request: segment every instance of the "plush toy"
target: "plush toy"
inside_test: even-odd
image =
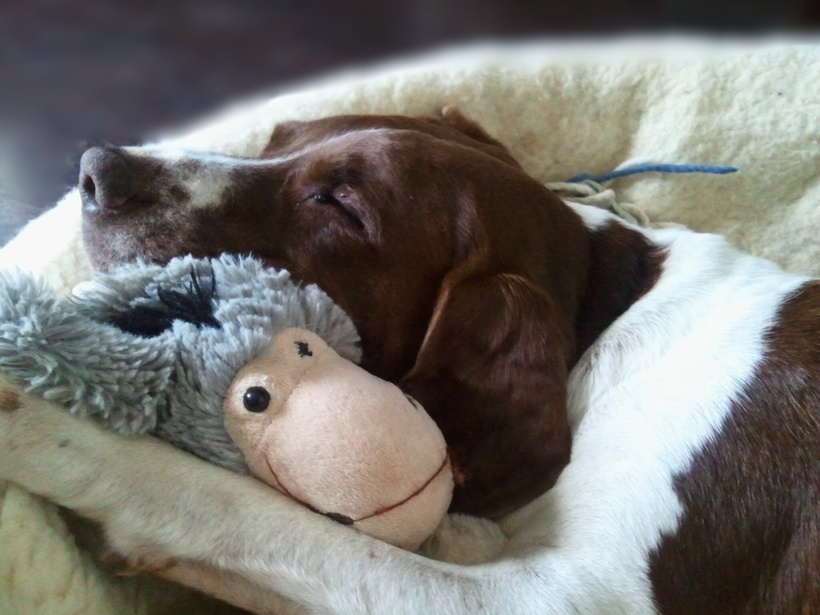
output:
[[[316,287],[293,284],[287,272],[271,270],[252,258],[225,256],[211,260],[178,258],[165,265],[129,264],[80,286],[69,299],[59,299],[45,285],[21,273],[0,274],[0,370],[27,391],[65,405],[74,414],[88,416],[123,434],[150,433],[202,458],[239,473],[250,473],[316,512],[398,546],[413,550],[435,529],[448,508],[452,491],[452,471],[442,433],[420,405],[393,385],[371,375],[353,363],[360,358],[357,333],[347,315]]]

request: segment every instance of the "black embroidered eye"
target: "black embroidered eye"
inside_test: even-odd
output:
[[[257,413],[265,411],[268,407],[271,399],[268,391],[262,387],[255,386],[248,388],[243,396],[243,405],[248,411]]]

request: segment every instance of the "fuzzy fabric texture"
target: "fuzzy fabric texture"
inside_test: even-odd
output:
[[[69,411],[80,416],[94,416],[115,430],[126,434],[143,433],[156,427],[156,417],[167,410],[167,396],[164,392],[170,388],[175,350],[168,336],[144,338],[126,334],[113,326],[98,322],[82,314],[75,303],[57,296],[45,282],[19,272],[0,274],[0,369],[8,377],[21,385],[24,391],[65,405]]]
[[[360,358],[359,338],[351,319],[315,285],[301,286],[291,281],[288,271],[266,268],[254,258],[225,255],[212,260],[183,257],[171,260],[166,266],[141,263],[123,266],[111,273],[97,275],[69,300],[58,298],[46,284],[22,273],[0,274],[0,370],[25,391],[64,405],[75,415],[92,417],[109,428],[126,435],[150,433],[201,458],[241,474],[249,472],[243,456],[224,428],[222,403],[237,373],[268,348],[274,335],[293,326],[313,332],[341,356],[355,362]]]
[[[619,202],[636,206],[654,222],[679,222],[697,230],[725,234],[733,244],[774,261],[796,273],[820,274],[820,205],[820,46],[813,41],[720,42],[697,40],[629,41],[544,43],[451,51],[303,85],[296,93],[249,102],[167,140],[176,146],[249,156],[261,153],[276,122],[346,113],[435,114],[445,104],[454,104],[508,146],[530,174],[544,182],[562,181],[583,172],[604,173],[630,162],[732,165],[741,172],[726,176],[645,174],[612,181]],[[61,615],[65,613],[144,613],[152,607],[136,605],[133,590],[94,570],[87,583],[69,592],[85,608],[60,610],[51,597],[61,578],[84,578],[88,570],[70,540],[36,531],[38,527],[58,525],[48,505],[8,488],[0,509],[0,593],[6,613]],[[78,193],[73,190],[53,209],[28,225],[0,254],[0,268],[18,266],[46,277],[59,294],[90,275],[81,247]],[[435,557],[468,561],[480,549],[504,539],[486,525],[466,530],[460,517],[443,526],[431,552]],[[35,573],[34,562],[51,562],[48,583]],[[25,506],[27,520],[6,511],[10,505]]]

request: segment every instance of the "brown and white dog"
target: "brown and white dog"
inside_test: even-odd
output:
[[[148,148],[94,149],[84,156],[81,175],[87,249],[98,269],[138,257],[162,262],[178,254],[252,253],[321,287],[352,316],[362,337],[365,368],[400,385],[422,403],[442,429],[465,475],[453,509],[497,518],[507,541],[487,562],[466,565],[441,562],[397,549],[313,514],[250,478],[235,476],[149,438],[121,438],[4,384],[0,394],[0,475],[103,524],[111,545],[132,561],[261,614],[282,612],[420,614],[820,614],[820,284],[733,249],[721,238],[678,229],[641,230],[597,209],[562,201],[524,173],[505,148],[452,109],[438,119],[343,117],[279,126],[262,158],[252,160]]]

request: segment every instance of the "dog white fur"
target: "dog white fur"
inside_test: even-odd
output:
[[[0,476],[102,523],[112,546],[136,566],[213,594],[257,613],[317,613],[454,614],[656,614],[648,575],[649,558],[664,534],[675,532],[683,509],[672,485],[675,475],[686,470],[697,451],[719,431],[733,397],[742,389],[762,355],[765,330],[774,323],[778,306],[805,281],[768,262],[732,249],[722,238],[678,229],[640,230],[668,253],[656,285],[608,328],[585,353],[570,375],[569,410],[573,433],[572,459],[551,491],[500,522],[503,539],[489,526],[478,526],[465,538],[473,555],[484,547],[486,562],[448,563],[397,549],[310,512],[253,479],[228,473],[147,437],[124,438],[67,415],[60,407],[24,395],[5,380],[0,387]],[[580,205],[574,207],[593,228],[610,216]],[[453,540],[445,526],[441,540]]]

